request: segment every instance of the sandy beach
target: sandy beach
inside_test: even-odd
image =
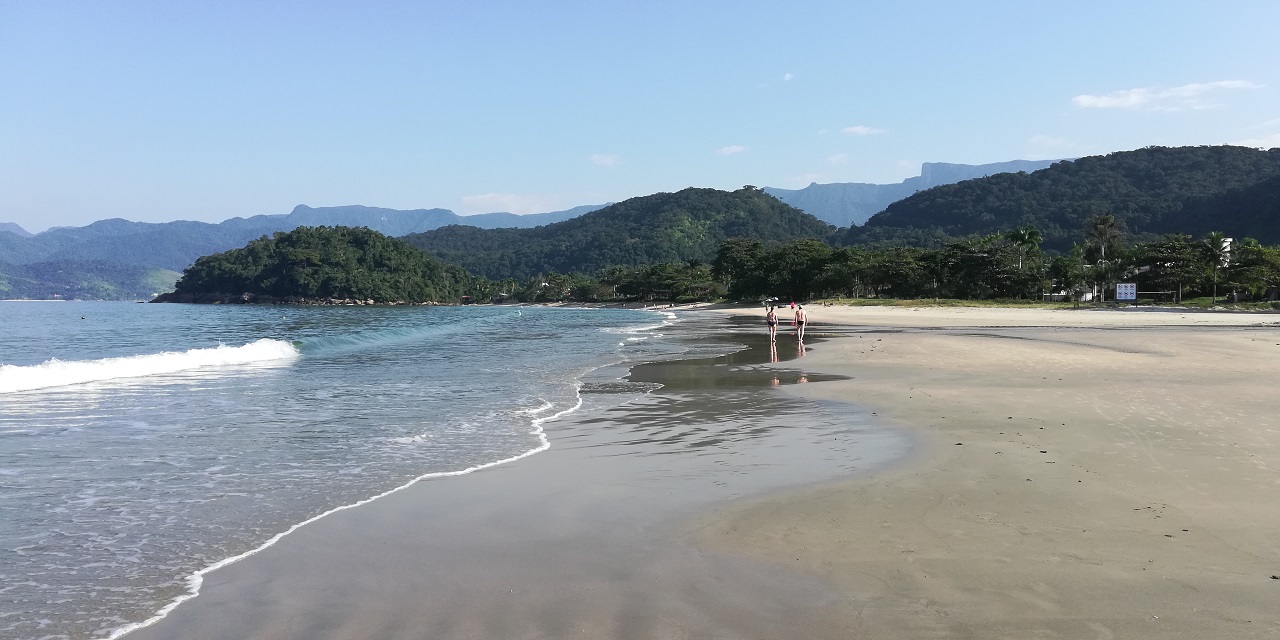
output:
[[[1247,314],[812,307],[809,349],[800,351],[787,330],[778,335],[778,363],[772,363],[761,322],[743,327],[749,349],[718,360],[640,366],[631,378],[667,385],[638,401],[588,411],[547,427],[551,451],[464,477],[426,483],[307,525],[269,549],[207,575],[201,595],[127,638],[1264,638],[1280,632],[1280,474],[1280,316]],[[732,317],[756,310],[723,310]]]
[[[814,321],[837,323],[856,333],[815,347],[804,363],[805,370],[848,374],[852,380],[792,388],[808,397],[855,400],[920,437],[916,456],[894,469],[832,485],[731,505],[705,518],[690,534],[708,548],[758,557],[823,578],[840,591],[842,600],[832,604],[851,638],[1271,638],[1280,632],[1280,501],[1280,329],[1275,315],[1214,313],[809,307]]]
[[[880,423],[859,406],[784,395],[780,389],[839,378],[774,367],[766,338],[752,326],[750,334],[722,338],[749,348],[723,357],[642,365],[631,370],[632,383],[661,383],[664,388],[616,406],[608,393],[586,393],[584,410],[546,425],[550,450],[466,476],[427,481],[357,508],[337,512],[301,528],[265,550],[206,575],[200,594],[155,624],[128,634],[126,638],[673,638],[786,637],[803,628],[822,636],[832,623],[821,609],[840,596],[825,580],[797,571],[778,572],[773,563],[742,554],[724,553],[681,542],[684,527],[720,504],[856,475],[904,457],[914,444],[904,432]],[[721,317],[706,316],[696,323],[713,332],[732,332]],[[794,342],[776,355],[784,366],[801,355]]]

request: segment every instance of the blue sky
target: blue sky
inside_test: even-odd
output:
[[[974,163],[1090,155],[1154,145],[1241,144],[1280,147],[1280,2],[914,2],[910,3],[697,1],[601,2],[77,2],[0,0],[0,217],[34,231],[117,216],[140,221],[207,220],[289,211],[296,204],[452,209],[460,213],[547,211],[694,186],[733,189],[745,184],[797,188],[812,182],[895,182],[916,174],[922,161]]]

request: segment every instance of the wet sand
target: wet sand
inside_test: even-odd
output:
[[[786,395],[780,389],[840,380],[839,374],[806,374],[796,369],[797,346],[784,344],[775,368],[764,336],[750,335],[751,348],[722,358],[640,366],[630,374],[634,382],[661,382],[665,388],[616,407],[607,394],[587,394],[584,410],[545,426],[553,448],[538,455],[464,476],[427,481],[355,509],[338,512],[304,527],[264,551],[208,574],[200,594],[154,625],[129,633],[129,640],[161,638],[765,638],[842,636],[841,592],[822,577],[778,567],[773,561],[702,547],[688,527],[713,508],[771,492],[847,477],[902,458],[913,444],[903,431],[885,427],[858,406]]]
[[[755,558],[821,578],[840,594],[827,612],[845,631],[830,638],[1280,638],[1280,519],[1280,316],[1259,314],[810,307],[813,335],[844,335],[819,346],[804,360],[805,370],[850,376],[849,380],[790,388],[807,398],[853,399],[918,436],[922,445],[907,463],[872,475],[723,506],[688,527],[702,548]]]
[[[208,575],[202,594],[159,623],[127,636],[142,638],[1280,638],[1280,481],[1280,315],[811,308],[810,347],[800,361],[787,326],[779,335],[777,365],[756,336],[753,349],[716,361],[638,367],[634,380],[662,380],[666,388],[627,405],[589,410],[548,426],[552,450],[508,465],[420,486],[310,524],[262,553]]]

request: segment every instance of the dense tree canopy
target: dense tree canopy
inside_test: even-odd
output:
[[[281,232],[252,241],[242,248],[200,258],[183,273],[176,286],[177,297],[193,295],[234,295],[249,294],[280,299],[353,299],[386,302],[458,301],[472,284],[471,276],[458,267],[443,264],[401,240],[390,238],[366,228],[332,227],[300,227],[287,233]]]
[[[531,229],[481,229],[456,225],[425,233],[406,236],[405,240],[447,261],[457,263],[477,274],[492,278],[514,277],[521,280],[545,272],[593,274],[605,268],[712,260],[721,244],[731,237],[745,237],[775,243],[802,238],[827,239],[835,228],[783,203],[759,189],[751,186],[732,192],[693,188],[630,199],[569,220]]]
[[[1280,243],[1280,149],[1265,151],[1241,147],[1216,146],[1168,148],[1156,147],[1060,162],[1034,173],[1005,173],[926,190],[894,203],[859,227],[844,231],[842,241],[849,244],[940,246],[949,238],[988,234],[1026,226],[1038,227],[1048,248],[1066,252],[1087,220],[1109,215],[1138,240],[1148,241],[1166,233],[1202,234],[1219,229],[1231,237],[1254,237],[1265,243]]]

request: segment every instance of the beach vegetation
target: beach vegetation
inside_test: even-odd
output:
[[[1229,303],[1267,302],[1280,298],[1280,247],[1268,247],[1251,238],[1230,242],[1219,232],[1198,240],[1184,234],[1171,234],[1148,241],[1125,245],[1115,220],[1100,215],[1082,230],[1079,242],[1063,254],[1049,255],[1034,240],[1037,230],[1029,228],[952,240],[939,248],[900,246],[874,247],[840,247],[820,252],[809,245],[795,243],[768,249],[759,246],[744,254],[741,241],[723,251],[714,272],[732,275],[733,286],[727,291],[738,299],[853,299],[1035,301],[1113,301],[1117,282],[1133,282],[1139,291],[1138,303],[1179,303],[1207,295],[1207,307],[1216,304],[1219,286],[1229,289]],[[787,274],[809,282],[809,287],[795,288]]]

